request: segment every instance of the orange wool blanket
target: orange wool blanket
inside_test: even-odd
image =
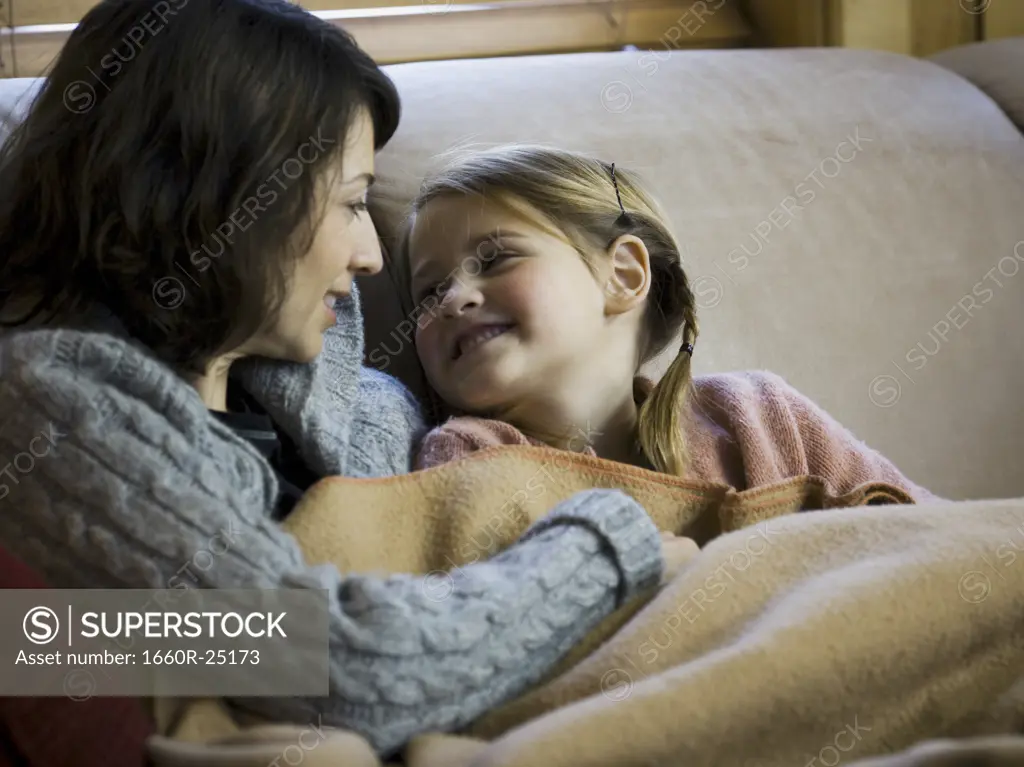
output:
[[[834,498],[821,481],[805,477],[739,493],[725,486],[685,481],[587,456],[525,445],[487,450],[425,472],[374,480],[328,478],[312,487],[285,525],[296,537],[311,563],[332,562],[343,570],[426,573],[465,564],[500,551],[558,502],[587,487],[617,487],[637,497],[661,529],[693,536],[704,549],[674,580],[609,617],[533,690],[487,714],[462,735],[428,734],[414,740],[403,755],[411,767],[579,767],[769,765],[850,764],[930,739],[1024,732],[1024,556],[1024,500],[913,504],[901,489],[878,482]],[[162,734],[150,743],[156,767],[262,767],[280,760],[302,727],[234,720],[219,701],[157,702]],[[303,753],[303,765],[379,767],[379,760],[358,735],[326,728],[316,747]],[[1012,739],[939,743],[871,766],[937,765],[968,749],[1012,756],[1020,746]]]

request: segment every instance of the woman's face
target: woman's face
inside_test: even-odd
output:
[[[373,180],[374,164],[374,139],[372,119],[364,110],[353,122],[339,163],[325,171],[316,209],[324,211],[322,220],[308,251],[296,261],[276,322],[247,344],[246,353],[299,362],[310,362],[321,352],[324,333],[337,322],[333,307],[337,299],[350,295],[354,276],[376,274],[382,267],[382,257],[377,233],[365,206],[368,189]]]

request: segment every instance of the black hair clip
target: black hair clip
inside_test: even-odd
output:
[[[692,357],[692,355],[694,348],[693,344],[684,341],[680,348],[680,353],[684,352],[688,354]]]
[[[626,211],[622,202],[619,188],[615,172],[615,163],[611,163],[611,177],[615,191],[617,200],[621,211],[616,223],[623,224],[628,224],[632,222],[630,215]]]

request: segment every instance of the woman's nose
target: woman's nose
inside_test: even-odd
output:
[[[357,276],[371,276],[380,272],[383,267],[383,259],[379,242],[374,241],[373,245],[369,244],[360,248],[355,252],[350,261],[350,271]]]

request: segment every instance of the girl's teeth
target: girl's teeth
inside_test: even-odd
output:
[[[465,354],[485,342],[506,332],[509,328],[505,326],[501,327],[495,327],[479,332],[462,343],[460,350],[460,356]]]

